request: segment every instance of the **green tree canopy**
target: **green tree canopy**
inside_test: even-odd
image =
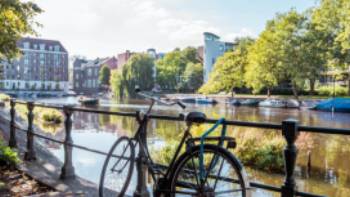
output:
[[[239,44],[233,51],[227,52],[222,56],[218,58],[210,75],[207,83],[200,88],[199,92],[207,94],[217,93],[221,91],[229,92],[235,87],[243,87],[244,83],[244,75],[245,71],[248,61],[247,56],[249,47],[253,44],[254,40],[250,38],[242,38],[235,41]]]
[[[182,50],[176,49],[172,52],[168,53],[161,59],[156,62],[157,78],[157,83],[164,89],[178,89],[182,86],[181,85],[180,83],[182,79],[184,79],[183,75],[185,71],[187,64],[191,62],[195,64],[200,62],[197,58],[197,52],[196,48],[190,47],[188,47]]]
[[[312,34],[308,33],[308,21],[306,16],[298,13],[294,10],[292,10],[284,14],[278,14],[275,19],[268,21],[266,28],[261,34],[250,51],[249,56],[249,64],[245,78],[248,86],[252,88],[254,92],[258,92],[263,88],[267,88],[269,95],[269,90],[281,82],[285,81],[290,82],[294,95],[298,98],[298,91],[304,84],[305,80],[309,78],[314,74],[317,76],[317,74],[312,72],[319,69],[317,64],[321,62],[317,53],[318,45],[310,45],[310,43],[314,43],[316,37]]]
[[[328,66],[335,67],[346,70],[348,70],[350,65],[350,0],[320,0],[320,6],[313,9],[311,19],[312,24],[319,33],[322,44],[327,51]],[[349,88],[348,92],[350,96],[350,74],[349,72],[348,88]]]
[[[111,84],[112,90],[115,95],[120,98],[131,97],[136,97],[135,90],[135,85],[139,85],[142,90],[152,90],[154,83],[153,75],[154,63],[154,59],[147,54],[134,54],[122,68],[122,70],[116,70],[112,71],[111,80]]]
[[[26,34],[35,34],[34,26],[39,24],[34,21],[34,17],[42,11],[36,4],[30,1],[25,2],[18,0],[1,0],[0,5],[0,60],[8,60],[13,58],[20,52],[17,48],[17,42],[20,38]]]
[[[100,84],[107,85],[109,85],[109,83],[111,72],[108,66],[107,65],[103,65],[101,69],[100,68],[99,77]]]
[[[183,74],[183,79],[180,83],[180,89],[184,91],[189,91],[194,92],[198,90],[198,88],[202,86],[203,82],[203,65],[199,63],[197,63],[189,62],[187,65],[185,70]]]

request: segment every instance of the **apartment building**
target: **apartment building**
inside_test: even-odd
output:
[[[99,73],[100,69],[103,64],[103,60],[98,58],[94,60],[90,60],[80,59],[78,58],[74,61],[73,66],[73,90],[78,94],[93,95],[98,94],[100,86],[99,81]]]
[[[212,33],[206,32],[204,34],[204,51],[203,55],[204,71],[204,82],[207,82],[209,78],[209,75],[212,70],[215,63],[218,57],[223,55],[226,52],[233,49],[235,47],[235,43],[220,41],[220,37]]]
[[[56,40],[50,40],[26,37],[18,41],[17,45],[22,54],[19,58],[4,62],[1,62],[2,66],[0,84],[0,88],[4,91],[11,94],[34,93],[38,94],[41,92],[57,94],[61,94],[68,91],[68,52],[60,42]]]

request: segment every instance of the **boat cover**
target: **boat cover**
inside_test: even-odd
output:
[[[336,98],[332,99],[329,99],[325,101],[323,101],[316,105],[314,109],[316,110],[325,111],[332,111],[333,107],[335,112],[343,112],[350,113],[350,98]]]

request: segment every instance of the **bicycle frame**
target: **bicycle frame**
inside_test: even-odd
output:
[[[142,162],[146,164],[147,168],[150,172],[153,180],[156,184],[159,180],[155,177],[156,173],[154,169],[157,166],[154,164],[147,145],[147,127],[150,113],[156,101],[152,99],[150,106],[147,110],[146,114],[142,115],[143,114],[139,113],[137,119],[140,125],[136,133],[132,139],[135,143],[135,148],[138,144],[139,146],[139,156],[142,156],[147,159]],[[190,133],[191,123],[189,123],[186,128],[178,146],[168,168],[167,167],[166,172],[162,178],[166,178],[167,179],[170,173],[170,168],[171,170],[174,166],[176,160],[180,154],[180,152],[188,138],[192,137]]]

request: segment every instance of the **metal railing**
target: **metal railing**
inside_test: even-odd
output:
[[[10,132],[9,147],[17,147],[16,136],[16,130],[26,132],[27,142],[26,150],[24,159],[27,161],[32,161],[36,159],[36,154],[34,148],[34,136],[40,138],[48,140],[56,143],[63,144],[64,148],[64,163],[61,169],[61,173],[60,178],[64,180],[67,179],[73,179],[75,176],[75,172],[72,160],[72,149],[76,148],[102,155],[107,155],[107,153],[105,152],[74,144],[71,134],[72,128],[72,115],[75,111],[100,114],[131,117],[136,119],[139,118],[140,112],[115,112],[71,106],[64,106],[50,105],[39,103],[21,101],[17,101],[14,99],[10,99]],[[323,197],[323,195],[314,194],[303,192],[297,190],[294,176],[294,172],[298,151],[295,142],[299,135],[300,131],[306,132],[328,134],[350,135],[350,129],[345,129],[318,127],[304,126],[299,125],[297,120],[292,119],[288,119],[279,124],[266,123],[226,120],[223,124],[235,126],[271,129],[277,132],[281,131],[287,143],[283,152],[285,173],[284,183],[280,187],[254,182],[250,182],[250,187],[281,193],[281,197],[291,197],[295,196],[310,197]],[[62,141],[45,136],[33,131],[33,122],[34,116],[33,111],[35,107],[51,108],[53,109],[62,110],[65,115],[64,128],[65,126],[65,139]],[[27,129],[16,126],[15,119],[15,109],[16,103],[27,105],[28,113],[27,112],[28,125]],[[149,118],[154,119],[176,121],[183,121],[183,116],[168,116],[151,114]],[[212,124],[218,121],[214,119],[207,119],[206,123]],[[138,184],[145,184],[138,180]],[[138,172],[139,173],[146,173],[144,172]]]

